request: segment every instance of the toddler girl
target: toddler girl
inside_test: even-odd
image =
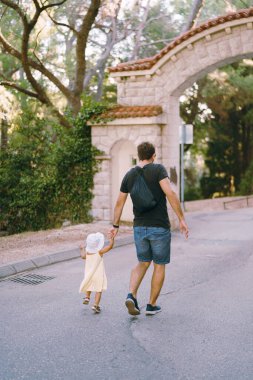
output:
[[[107,252],[113,248],[114,238],[110,237],[109,241],[109,245],[103,248],[104,244],[104,234],[97,232],[99,233],[88,234],[86,241],[86,249],[82,246],[80,246],[80,253],[82,258],[86,260],[85,271],[85,275],[79,289],[79,293],[84,292],[86,295],[83,302],[85,304],[89,304],[91,292],[96,292],[95,297],[95,303],[92,308],[95,313],[100,313],[101,309],[99,305],[101,299],[102,291],[107,289],[107,280],[104,267],[103,259],[103,255]]]

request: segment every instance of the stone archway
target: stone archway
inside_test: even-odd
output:
[[[131,62],[124,63],[110,69],[111,75],[117,82],[117,88],[118,104],[123,105],[114,111],[114,116],[118,121],[114,121],[124,129],[128,124],[137,134],[140,127],[139,119],[145,118],[146,125],[150,124],[150,120],[155,117],[151,110],[157,109],[156,119],[152,126],[160,131],[160,160],[170,172],[170,168],[176,168],[177,174],[179,170],[179,126],[181,122],[179,114],[179,96],[196,81],[208,73],[221,66],[246,58],[253,58],[253,7],[248,9],[233,13],[211,20],[180,36],[174,41],[153,57]],[[96,146],[96,137],[92,132],[93,142]],[[145,140],[149,139],[150,135],[145,135]],[[138,108],[138,113],[134,112]]]

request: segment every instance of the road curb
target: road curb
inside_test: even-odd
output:
[[[0,280],[10,276],[15,275],[19,273],[46,266],[61,262],[66,261],[80,257],[80,252],[78,248],[69,250],[57,252],[46,255],[40,256],[25,260],[12,263],[6,265],[0,266]],[[116,239],[115,242],[114,248],[130,244],[133,244],[134,240],[133,235],[128,236]]]

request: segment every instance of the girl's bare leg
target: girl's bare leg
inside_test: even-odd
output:
[[[100,302],[101,298],[102,292],[96,292],[95,297],[95,305],[98,306]]]
[[[90,298],[91,294],[91,291],[87,291],[86,293],[86,297],[89,298]]]

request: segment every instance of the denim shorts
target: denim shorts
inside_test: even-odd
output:
[[[134,237],[136,248],[137,253],[137,257],[140,262],[148,262],[152,261],[157,264],[168,264],[170,261],[170,252],[171,234],[170,230],[162,227],[151,227],[136,226],[134,229]]]

